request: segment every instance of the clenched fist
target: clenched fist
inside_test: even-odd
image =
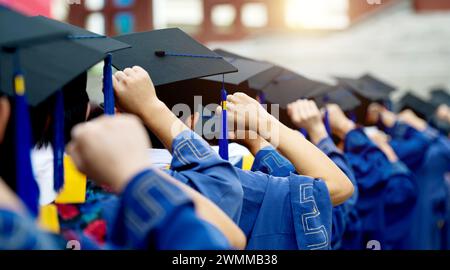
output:
[[[114,117],[103,116],[93,121],[75,126],[72,132],[72,139],[67,148],[67,152],[72,158],[79,170],[98,183],[106,185],[110,187],[116,192],[121,192],[134,175],[151,166],[149,159],[146,152],[150,145],[149,140],[144,128],[135,116],[127,115],[121,115]]]
[[[329,121],[330,126],[333,133],[341,139],[344,139],[347,133],[353,129],[355,128],[355,124],[349,119],[346,116],[342,110],[338,105],[334,104],[328,104],[326,107],[328,111]]]
[[[159,105],[161,102],[157,97],[154,85],[148,73],[142,68],[138,66],[134,66],[133,68],[127,68],[122,71],[116,72],[113,77],[113,84],[118,105],[120,109],[126,112],[134,114],[142,117],[145,111],[155,105]]]
[[[322,114],[314,101],[302,99],[295,102],[288,104],[288,115],[290,116],[291,120],[298,128],[302,128],[306,129],[311,139],[314,144],[318,144],[323,138],[327,137],[327,132],[324,124],[322,120]]]

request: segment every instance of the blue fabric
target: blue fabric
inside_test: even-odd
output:
[[[228,137],[228,133],[227,122],[228,124],[227,115],[227,109],[226,105],[227,99],[227,92],[224,87],[224,83],[223,82],[223,87],[221,91],[221,105],[222,109],[221,122],[221,133],[220,137],[218,141],[219,145],[219,155],[225,160],[229,160]],[[224,79],[224,75],[223,75],[223,81]]]
[[[64,133],[65,135],[64,124],[64,100],[63,91],[59,90],[56,94],[56,99],[54,111],[54,125],[52,146],[53,148],[53,155],[54,181],[53,185],[56,192],[59,192],[63,188],[64,184],[64,166],[63,162],[64,156],[65,142]]]
[[[278,152],[276,149],[271,146],[267,146],[259,151],[255,156],[254,161],[252,165],[251,171],[258,171],[274,176],[282,177],[286,177],[293,173],[297,172],[292,163]]]
[[[224,160],[198,135],[191,131],[184,131],[175,138],[172,144],[172,153],[173,157],[170,170],[165,171],[170,175],[193,188],[209,199],[217,205],[231,218],[238,224],[240,215],[241,217],[242,202],[244,194],[235,167],[229,162]]]
[[[0,209],[0,250],[51,250],[62,249],[58,242],[50,235],[43,232],[38,229],[33,220],[28,217],[20,215],[5,209]]]
[[[360,223],[356,216],[357,216],[356,211],[354,208],[358,195],[356,181],[345,157],[336,147],[332,139],[328,137],[319,142],[318,147],[347,175],[354,185],[355,191],[352,197],[342,204],[333,208],[332,213],[332,224],[331,245],[333,249],[346,248],[343,241],[344,233],[347,230],[353,232],[348,234],[345,243],[348,243],[358,237],[356,232],[360,231]],[[288,176],[292,173],[297,173],[292,163],[283,156],[277,151],[273,147],[269,146],[262,149],[257,153],[252,167],[252,171],[260,171],[273,176],[284,177]],[[353,218],[351,223],[348,224],[348,220],[351,211],[353,214]],[[357,227],[346,229],[347,223],[349,227]]]
[[[361,222],[362,231],[361,236],[362,241],[359,247],[353,247],[359,249],[365,248],[367,242],[373,240],[380,241],[382,248],[385,246],[384,232],[385,228],[385,216],[383,200],[386,186],[389,179],[390,163],[386,156],[381,152],[364,133],[361,129],[355,129],[348,133],[345,139],[344,151],[346,156],[350,163],[355,175],[358,186],[359,194],[358,201],[356,205],[356,209]]]
[[[329,136],[318,143],[318,148],[328,156],[343,172],[350,180],[354,187],[354,193],[350,198],[340,205],[333,207],[333,222],[332,245],[333,249],[351,249],[354,241],[360,237],[357,232],[360,230],[361,223],[357,217],[357,211],[355,207],[358,199],[358,190],[357,183],[349,162],[345,156],[336,146]],[[351,215],[352,217],[352,222],[349,221]],[[345,238],[343,234],[347,234]]]
[[[122,195],[122,203],[117,217],[112,236],[112,242],[116,245],[124,248],[169,250],[178,249],[224,249],[229,248],[229,244],[223,235],[211,225],[201,220],[197,217],[191,200],[179,189],[165,180],[154,170],[146,170],[133,178],[126,188]]]
[[[385,249],[396,250],[405,250],[413,248],[413,243],[416,238],[411,229],[414,222],[414,216],[416,208],[416,202],[418,194],[418,191],[414,177],[408,168],[402,163],[402,162],[392,163],[391,170],[391,174],[386,188],[385,199],[385,214],[386,234],[385,232],[386,244]]]
[[[103,82],[104,104],[104,110],[105,114],[110,115],[114,115],[115,113],[115,103],[112,76],[112,55],[108,53],[104,61],[103,76]]]
[[[446,248],[445,238],[448,234],[447,227],[443,228],[446,220],[450,218],[449,195],[445,178],[446,172],[450,171],[450,148],[448,139],[440,135],[437,131],[430,127],[423,131],[418,131],[404,123],[397,122],[392,129],[387,130],[392,137],[390,144],[403,162],[404,161],[415,175],[416,183],[418,190],[417,204],[412,231],[415,237],[412,246],[415,249],[435,250],[437,249]]]
[[[377,148],[361,129],[356,129],[347,134],[345,145],[345,151],[354,171],[358,184],[359,192],[359,199],[356,205],[357,210],[362,222],[362,236],[361,249],[365,246],[368,241],[373,240],[379,241],[382,249],[410,249],[412,236],[411,232],[417,192],[413,176],[403,163],[391,163],[380,149]]]
[[[408,125],[400,122],[396,122],[396,124],[391,128],[386,129],[387,134],[391,136],[390,144],[396,154],[400,160],[408,166],[408,168],[414,172],[420,167],[423,162],[424,157],[426,152],[429,147],[437,137],[433,136],[430,132],[420,132],[416,130]]]
[[[244,202],[239,225],[246,235],[248,240],[247,249],[252,250],[280,250],[313,249],[329,249],[331,232],[331,202],[326,185],[323,181],[293,174],[287,177],[275,177],[259,172],[245,171],[237,169],[244,191]]]
[[[16,94],[15,97],[14,115],[15,119],[15,159],[16,187],[18,195],[28,209],[31,215],[35,218],[38,214],[39,200],[39,188],[33,174],[31,159],[32,139],[30,117],[25,95]],[[21,77],[21,74],[16,75]]]

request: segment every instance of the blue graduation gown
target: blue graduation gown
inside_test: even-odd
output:
[[[445,248],[446,244],[444,239],[448,233],[448,227],[443,228],[446,220],[450,220],[450,214],[448,185],[445,180],[445,174],[450,171],[450,144],[448,139],[440,135],[437,131],[430,127],[422,132],[418,131],[404,123],[397,122],[392,129],[387,129],[388,134],[392,135],[391,145],[402,161],[408,164],[415,175],[419,193],[418,192],[417,207],[414,219],[413,230],[414,239],[413,248],[432,250]]]
[[[198,135],[192,131],[184,131],[175,138],[172,145],[172,153],[173,157],[170,169],[165,172],[193,188],[216,204],[220,208],[238,224],[241,212],[243,197],[243,192],[242,187],[238,179],[238,175],[234,166],[230,163],[224,160]]]
[[[25,215],[20,215],[5,209],[0,209],[0,250],[56,250],[61,248],[60,243],[52,236],[39,230],[32,219]]]
[[[173,157],[170,169],[164,171],[175,179],[188,185],[196,190],[216,204],[231,218],[237,223],[241,214],[243,195],[243,191],[234,166],[220,158],[214,150],[200,137],[192,131],[184,131],[177,136],[173,142]],[[119,199],[112,194],[103,194],[100,199],[89,203],[96,204],[96,208],[102,208],[101,216],[107,225],[107,241],[113,234],[111,225],[117,216],[119,205]],[[83,233],[77,228],[72,228],[76,231]]]
[[[386,230],[385,234],[386,244],[385,249],[394,250],[405,250],[412,249],[415,236],[412,232],[412,227],[414,222],[414,218],[418,193],[416,182],[413,175],[403,162],[391,163],[391,175],[386,187],[385,200],[385,220]]]
[[[197,217],[192,201],[179,189],[165,180],[154,170],[146,170],[135,176],[126,188],[122,195],[120,209],[113,230],[112,243],[117,246],[134,249],[181,250],[214,249],[227,249],[229,245],[225,237],[213,226]]]
[[[168,250],[208,250],[229,249],[229,243],[223,234],[212,225],[197,217],[192,201],[178,188],[161,177],[161,173],[154,169],[141,172],[132,179],[116,202],[120,205],[113,226],[111,240],[104,245],[99,245],[94,241],[83,235],[74,235],[69,239],[79,241],[82,249],[145,249]],[[16,214],[5,210],[0,210],[0,249],[65,249],[64,243],[55,236],[51,236],[39,230],[31,219]]]
[[[416,195],[416,189],[411,175],[405,166],[400,163],[396,164],[392,164],[383,153],[365,134],[361,129],[355,129],[347,134],[345,141],[345,153],[352,166],[358,184],[359,192],[359,197],[356,207],[359,216],[362,222],[362,237],[361,248],[364,248],[369,241],[374,240],[379,241],[382,249],[390,249],[403,247],[409,233],[411,226],[411,212],[413,212]]]
[[[333,208],[332,213],[332,230],[331,245],[333,249],[346,248],[342,246],[342,241],[347,225],[349,226],[348,231],[353,233],[347,235],[348,240],[345,242],[348,242],[357,237],[353,231],[359,231],[359,222],[356,216],[356,211],[354,208],[358,195],[356,181],[345,157],[337,148],[331,138],[324,138],[317,146],[347,175],[354,185],[355,191],[352,197],[342,204]],[[267,147],[262,149],[256,154],[252,169],[252,171],[260,171],[275,176],[288,176],[292,173],[296,173],[295,168],[292,163],[288,160],[272,147]],[[351,211],[352,212],[353,218],[351,224],[348,224],[348,219]]]
[[[292,174],[287,177],[275,177],[259,172],[246,171],[237,169],[244,191],[244,201],[239,225],[246,235],[248,240],[247,249],[254,250],[293,250],[300,249],[304,250],[329,249],[331,240],[331,212],[332,206],[328,190],[324,182],[313,178]]]

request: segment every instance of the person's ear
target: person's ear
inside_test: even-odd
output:
[[[4,135],[5,134],[9,119],[10,118],[11,110],[10,104],[8,99],[4,97],[0,97],[0,145],[3,141]]]

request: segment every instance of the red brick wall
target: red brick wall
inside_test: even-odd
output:
[[[416,10],[416,11],[420,12],[425,11],[447,10],[450,10],[450,0],[415,0],[414,2],[414,6]]]

